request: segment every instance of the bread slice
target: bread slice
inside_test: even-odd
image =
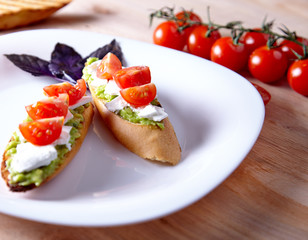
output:
[[[155,126],[151,126],[132,123],[121,118],[121,117],[107,109],[103,100],[97,97],[95,93],[95,88],[89,82],[89,86],[95,105],[99,112],[104,122],[108,127],[119,142],[132,152],[145,159],[153,160],[168,163],[175,166],[181,159],[181,149],[173,127],[168,118],[163,119],[164,129],[161,129]]]
[[[48,17],[55,12],[61,8],[65,6],[71,2],[71,0],[0,0],[0,30],[5,30],[14,28],[28,25],[42,20]]]
[[[85,138],[92,121],[92,120],[94,113],[93,106],[90,102],[89,108],[88,106],[83,113],[84,120],[82,129],[79,129],[80,137],[76,139],[75,143],[72,145],[72,149],[64,155],[64,160],[62,164],[56,169],[54,173],[46,178],[40,185],[41,186],[45,183],[46,183],[55,177],[67,166],[77,153],[79,150]],[[14,192],[21,192],[30,190],[37,187],[35,184],[27,185],[28,186],[15,185],[11,185],[9,182],[9,178],[10,172],[7,170],[6,161],[8,158],[6,155],[6,150],[3,155],[3,158],[1,166],[1,170],[2,176],[10,190]]]

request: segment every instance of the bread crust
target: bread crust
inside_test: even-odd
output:
[[[79,128],[80,137],[76,139],[75,143],[72,146],[72,147],[71,151],[70,151],[64,155],[64,159],[62,164],[57,168],[53,174],[49,176],[38,186],[39,187],[46,183],[58,175],[71,161],[78,152],[87,134],[89,127],[91,124],[93,118],[94,112],[92,103],[90,103],[90,106],[86,108],[83,114],[84,119],[83,126],[80,130]],[[15,185],[11,185],[9,182],[9,172],[6,168],[6,160],[8,159],[6,156],[6,150],[3,155],[3,158],[1,166],[1,172],[2,176],[10,190],[14,192],[22,192],[30,190],[38,187],[35,184],[32,184],[27,186]]]
[[[0,3],[0,30],[5,30],[14,28],[28,25],[42,20],[48,17],[55,12],[61,8],[62,8],[71,2],[71,0],[64,0],[48,1],[44,0],[35,2],[26,0],[16,0],[14,1],[4,1]]]
[[[89,85],[95,105],[99,112],[103,121],[111,131],[117,140],[132,152],[145,159],[153,160],[167,163],[175,165],[181,160],[181,149],[173,127],[168,118],[163,119],[164,129],[160,129],[159,127],[139,124],[132,123],[123,119],[116,114],[108,110],[105,105],[103,100],[98,98],[95,93],[95,88]]]

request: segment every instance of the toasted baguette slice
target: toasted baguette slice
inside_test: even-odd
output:
[[[76,140],[70,151],[64,155],[64,160],[62,164],[56,169],[54,173],[46,178],[39,186],[41,186],[45,183],[46,183],[55,177],[67,166],[77,153],[79,150],[85,138],[88,131],[88,129],[91,124],[94,113],[93,108],[93,106],[90,102],[90,106],[86,108],[83,114],[84,119],[83,126],[79,131],[80,133],[80,137],[76,139]],[[9,160],[6,156],[6,150],[3,155],[3,158],[1,166],[1,170],[2,176],[10,190],[14,192],[22,192],[30,190],[37,187],[35,184],[27,185],[28,186],[16,185],[11,185],[9,182],[9,178],[10,172],[7,170],[6,165],[6,160]]]
[[[71,0],[0,0],[0,30],[5,30],[17,27],[25,26],[30,24],[36,22],[40,21],[48,17],[55,12],[61,8],[65,6],[71,2]]]
[[[175,165],[181,160],[181,149],[172,125],[167,117],[163,120],[164,126],[164,130],[157,127],[132,123],[123,119],[116,114],[108,110],[105,105],[103,100],[98,98],[95,93],[95,87],[89,85],[95,105],[99,112],[104,122],[119,142],[132,152],[145,159],[154,160]]]

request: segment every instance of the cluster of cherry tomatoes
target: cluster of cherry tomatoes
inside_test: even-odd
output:
[[[29,116],[33,121],[25,121],[19,125],[20,131],[25,139],[35,145],[42,146],[47,145],[53,143],[57,139],[58,139],[62,131],[62,127],[64,123],[65,118],[69,110],[69,106],[71,106],[78,102],[85,94],[87,89],[85,81],[81,79],[73,86],[67,82],[62,82],[64,83],[50,85],[43,88],[44,92],[48,97],[48,98],[38,101],[34,104],[31,104],[25,107],[26,110]]]
[[[234,71],[239,72],[247,68],[253,77],[263,82],[268,83],[274,82],[286,76],[292,89],[305,96],[308,96],[308,58],[298,59],[299,55],[303,56],[305,55],[303,46],[291,40],[283,39],[279,42],[274,42],[273,46],[269,47],[267,43],[270,37],[270,33],[266,33],[260,28],[250,29],[245,31],[236,42],[234,38],[230,36],[222,36],[218,29],[212,28],[209,30],[208,24],[204,24],[199,16],[193,12],[189,11],[181,11],[173,15],[174,19],[165,21],[159,24],[154,31],[153,36],[153,43],[178,50],[184,50],[192,54],[205,58],[229,68]],[[301,37],[296,37],[296,41],[308,46],[308,40]]]
[[[105,79],[109,81],[114,81],[120,89],[120,94],[126,102],[136,107],[146,106],[155,99],[157,91],[155,84],[151,82],[151,74],[150,70],[148,66],[133,66],[125,68],[122,68],[122,64],[116,55],[112,53],[107,53],[104,57],[98,66],[96,74],[98,78]]]

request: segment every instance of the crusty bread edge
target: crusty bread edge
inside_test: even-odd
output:
[[[95,93],[95,89],[89,85],[94,103],[103,121],[111,131],[117,140],[129,150],[142,158],[167,163],[173,165],[178,164],[181,158],[181,148],[174,130],[173,127],[168,118],[163,119],[164,126],[163,130],[155,126],[151,126],[132,123],[123,119],[116,114],[108,110],[105,105],[103,100],[98,98]]]
[[[6,30],[18,27],[26,26],[43,20],[47,18],[51,15],[71,2],[72,1],[68,1],[61,3],[57,3],[57,5],[53,6],[47,6],[41,9],[32,9],[28,8],[20,9],[22,10],[16,12],[12,11],[8,11],[7,13],[0,14],[0,30]]]
[[[48,182],[58,175],[72,160],[78,152],[87,134],[89,127],[91,124],[93,118],[94,112],[92,103],[90,103],[90,106],[86,108],[83,114],[84,119],[83,126],[79,131],[81,136],[77,139],[72,147],[71,151],[65,154],[65,157],[62,164],[56,169],[54,173],[46,178],[38,187],[41,187],[44,184]],[[27,185],[29,186],[10,185],[9,182],[9,172],[6,168],[6,162],[7,158],[5,157],[6,153],[6,150],[3,155],[3,158],[1,166],[1,170],[2,176],[10,190],[14,192],[22,192],[30,190],[37,187],[35,184]]]

